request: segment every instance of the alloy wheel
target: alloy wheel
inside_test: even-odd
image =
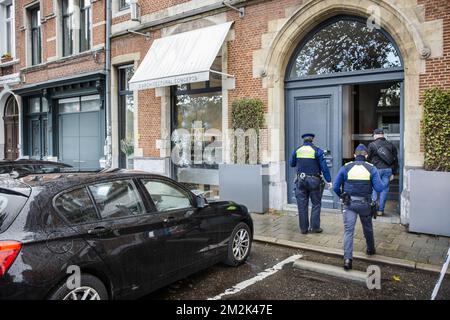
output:
[[[246,229],[242,228],[237,231],[234,237],[232,249],[233,249],[233,255],[236,260],[241,261],[245,258],[248,252],[250,244],[250,237],[248,232]]]
[[[101,300],[100,296],[96,290],[90,287],[83,286],[85,287],[80,287],[75,289],[71,291],[65,296],[63,300]]]

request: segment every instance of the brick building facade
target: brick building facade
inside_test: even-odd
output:
[[[105,71],[105,1],[97,0],[76,0],[72,1],[62,0],[18,0],[9,2],[14,6],[14,21],[15,49],[11,61],[0,65],[2,72],[8,72],[17,76],[14,81],[8,80],[2,84],[0,79],[1,110],[4,114],[5,101],[14,97],[18,106],[19,112],[16,123],[18,133],[16,138],[17,152],[9,157],[42,158],[65,161],[76,167],[94,168],[98,167],[99,156],[103,155],[103,146],[105,138],[105,129],[83,135],[83,123],[94,121],[96,128],[104,127],[104,111]],[[94,154],[94,158],[83,159],[81,144],[87,144],[92,148],[88,151]],[[78,126],[70,128],[65,124],[78,122]],[[6,130],[4,140],[8,140],[10,133]],[[95,115],[84,113],[83,109],[92,111]],[[72,149],[73,144],[77,150]]]
[[[264,0],[232,1],[233,9],[219,0],[190,0],[132,1],[113,0],[111,34],[111,114],[113,166],[132,167],[168,175],[211,192],[213,196],[218,196],[218,165],[174,166],[170,158],[174,141],[172,130],[178,128],[195,129],[195,120],[208,121],[224,133],[231,126],[231,103],[244,97],[259,98],[264,104],[266,122],[260,158],[269,168],[269,208],[284,209],[292,202],[292,172],[287,169],[286,159],[302,130],[315,130],[323,137],[318,140],[320,146],[330,151],[329,163],[333,171],[352,156],[352,150],[356,143],[369,141],[371,131],[376,127],[384,127],[399,148],[401,169],[396,179],[398,190],[392,192],[392,210],[401,213],[402,221],[408,222],[409,171],[423,166],[423,148],[420,144],[421,98],[425,89],[433,86],[449,88],[450,4],[445,0],[360,0]],[[0,110],[4,109],[5,98],[11,91],[15,93],[20,109],[20,125],[25,126],[24,98],[41,90],[45,95],[50,90],[60,100],[53,87],[77,86],[77,76],[88,75],[81,80],[101,90],[105,66],[105,1],[92,1],[92,47],[85,52],[63,57],[61,30],[59,1],[44,0],[36,1],[42,7],[42,64],[30,66],[28,43],[30,32],[27,24],[23,21],[29,0],[15,2],[17,50],[13,61],[0,64],[0,72],[20,75],[20,82],[3,84],[0,76]],[[234,22],[213,64],[219,71],[234,77],[211,75],[211,81],[131,91],[128,83],[156,40],[226,23]],[[377,52],[387,61],[377,66],[335,61],[313,46],[332,32],[366,42],[369,23],[376,27],[370,39],[377,39],[390,53]],[[300,67],[308,63],[301,60],[302,51],[321,53],[321,60],[335,62],[334,69],[329,65],[303,75]],[[310,104],[323,104],[325,113],[312,115],[311,122],[302,123],[301,110],[307,110]],[[207,110],[197,120],[188,105],[201,100],[207,101],[201,107]],[[21,154],[27,156],[30,142],[20,141]],[[220,162],[230,162],[230,153],[224,148]],[[336,199],[330,194],[326,194],[330,207],[335,206]],[[139,6],[139,16],[132,15],[135,1]],[[61,149],[61,137],[52,150]],[[300,127],[296,127],[292,118],[299,119]],[[370,55],[367,50],[363,49],[361,55]],[[238,11],[238,7],[245,10],[242,16]],[[316,120],[326,119],[328,125]],[[333,57],[341,53],[335,49]],[[59,159],[61,155],[49,153]],[[324,127],[331,129],[322,133]]]
[[[404,222],[408,222],[408,172],[423,165],[423,148],[420,144],[421,98],[424,89],[433,86],[449,88],[448,67],[448,51],[450,47],[450,9],[448,1],[408,1],[396,0],[376,1],[314,0],[252,1],[233,1],[234,6],[244,8],[246,14],[241,18],[238,12],[219,1],[156,1],[149,4],[145,1],[139,1],[141,12],[140,21],[132,21],[128,10],[114,14],[112,30],[112,56],[117,65],[125,63],[138,67],[156,39],[231,21],[233,25],[221,51],[222,72],[236,76],[234,88],[221,89],[221,131],[229,129],[231,121],[231,105],[235,100],[246,97],[261,99],[265,105],[267,133],[263,148],[262,162],[269,165],[270,209],[285,209],[291,201],[291,176],[285,165],[290,146],[296,142],[288,128],[289,117],[295,116],[288,93],[293,92],[299,97],[332,94],[328,92],[321,92],[318,88],[337,86],[340,109],[344,116],[340,129],[332,134],[339,137],[333,145],[333,136],[321,141],[325,148],[333,149],[330,166],[336,167],[352,156],[352,149],[358,142],[368,142],[372,129],[383,125],[399,148],[402,169],[396,181],[399,186],[398,194],[393,193],[391,198],[400,200],[399,194],[403,194],[402,201],[393,204],[393,211],[400,211]],[[300,50],[299,46],[334,20],[359,19],[364,23],[370,21],[381,26],[380,32],[391,44],[399,58],[399,62],[391,72],[380,76],[369,72],[364,75],[356,73],[354,78],[346,80],[337,75],[326,80],[319,78],[290,79],[287,74],[295,56]],[[135,111],[135,166],[179,178],[177,168],[171,165],[171,131],[179,116],[174,90],[167,87],[161,87],[154,89],[134,91]],[[366,113],[378,119],[374,124],[360,115],[366,112],[364,103],[369,104],[394,88],[397,95],[397,106],[382,116],[374,111]],[[354,121],[346,121],[347,111],[359,118],[359,124]],[[150,34],[147,38],[127,30]],[[229,155],[225,152],[222,161],[229,162]],[[363,111],[357,116],[353,112],[359,108]],[[198,178],[202,176],[199,171],[194,171]],[[218,179],[205,179],[212,182]]]

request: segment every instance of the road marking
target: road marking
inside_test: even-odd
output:
[[[235,294],[256,283],[276,273],[282,269],[284,265],[291,263],[298,259],[302,258],[302,255],[293,255],[284,260],[280,262],[274,266],[263,271],[259,273],[254,277],[239,283],[232,287],[226,290],[222,293],[212,298],[207,299],[209,300],[220,300],[223,296]]]
[[[435,300],[436,297],[440,288],[440,287],[445,275],[450,263],[450,246],[449,248],[441,271],[440,276],[432,293],[432,295],[431,300]]]

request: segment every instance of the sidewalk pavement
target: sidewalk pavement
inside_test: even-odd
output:
[[[378,219],[374,220],[374,231],[377,254],[371,257],[365,256],[366,247],[361,225],[358,217],[354,240],[354,257],[362,259],[387,263],[425,270],[439,271],[444,261],[450,244],[450,238],[446,237],[409,233],[403,225],[399,224],[383,222]],[[304,249],[339,255],[343,255],[343,226],[342,215],[337,211],[322,210],[321,217],[321,226],[324,233],[302,235],[299,230],[298,216],[281,212],[261,214],[252,214],[255,232],[254,236],[255,240],[269,242]]]

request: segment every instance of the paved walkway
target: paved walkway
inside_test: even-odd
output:
[[[321,220],[321,226],[324,231],[320,234],[311,234],[303,235],[299,232],[298,217],[292,214],[280,213],[252,214],[255,230],[255,239],[264,241],[298,245],[305,248],[315,248],[325,252],[342,254],[343,240],[343,228],[342,215],[335,212],[327,212],[322,209]],[[398,261],[410,262],[411,266],[427,268],[426,264],[440,267],[443,263],[450,244],[450,238],[444,237],[409,233],[403,225],[384,222],[375,219],[374,224],[374,229],[377,255],[373,256],[376,259],[381,256],[402,260]],[[355,258],[368,258],[365,254],[366,246],[359,218],[355,229],[354,248]]]

